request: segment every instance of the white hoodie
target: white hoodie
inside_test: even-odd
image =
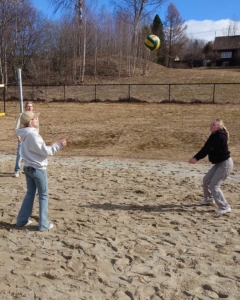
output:
[[[45,169],[48,164],[47,157],[49,155],[53,155],[58,151],[60,150],[62,146],[61,143],[57,143],[52,145],[53,146],[46,146],[46,145],[42,138],[38,133],[36,129],[31,127],[24,127],[22,128],[16,129],[16,131],[17,135],[21,137],[22,145],[21,152],[21,156],[25,162],[25,166],[28,167],[30,166],[36,169]]]

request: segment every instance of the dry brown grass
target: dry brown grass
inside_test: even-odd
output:
[[[209,134],[209,124],[213,118],[222,118],[230,132],[231,138],[230,149],[236,165],[240,165],[240,158],[239,154],[240,144],[239,122],[240,100],[237,104],[152,104],[122,103],[87,103],[35,102],[35,110],[41,112],[40,120],[41,126],[39,131],[48,144],[63,137],[67,139],[69,146],[57,155],[70,156],[106,156],[130,158],[157,159],[180,161],[186,161],[200,149]],[[144,76],[139,75],[129,78],[86,78],[86,83],[130,83],[134,84],[177,83],[239,82],[240,69],[196,69],[190,70],[168,69],[155,64],[151,64],[148,74]],[[19,112],[19,101],[10,101],[6,103],[7,116],[0,118],[1,135],[0,152],[15,154],[16,150],[16,139],[14,132],[15,119]],[[148,100],[151,93],[161,95],[165,93],[155,87],[151,88],[144,86],[135,86],[135,92],[137,97],[143,100]],[[224,103],[240,94],[238,85],[233,85],[219,91]],[[188,93],[194,93],[189,89],[185,90],[180,86],[176,92],[177,101],[186,99]],[[201,91],[201,86],[199,86],[197,92],[203,102],[208,100],[205,91]],[[104,100],[110,98],[110,91],[106,85],[102,88],[104,95]],[[73,93],[78,93],[77,87],[69,87]],[[26,100],[26,91],[23,87],[24,100]],[[113,94],[117,93],[117,89],[112,89]],[[85,94],[89,93],[86,86]]]
[[[214,87],[213,83],[218,83],[215,87],[215,103],[240,103],[240,68],[226,69],[221,68],[217,69],[204,68],[192,69],[169,69],[150,62],[148,72],[143,77],[141,68],[138,68],[135,76],[131,77],[106,76],[102,77],[93,77],[85,76],[85,85],[67,86],[23,86],[23,95],[25,100],[40,100],[49,102],[55,100],[86,101],[91,101],[95,99],[102,101],[117,101],[129,98],[129,84],[132,84],[130,91],[130,96],[134,99],[150,102],[161,102],[169,100],[169,84],[171,84],[171,95],[170,100],[177,102],[185,102],[190,103],[192,102],[213,103],[213,91]],[[8,99],[18,99],[19,96],[18,87],[8,87],[6,93]],[[103,86],[94,87],[98,84],[106,84]],[[125,84],[120,86],[115,84]],[[92,83],[92,86],[87,85]]]
[[[130,77],[126,76],[127,72],[123,72],[124,76],[118,76],[119,68],[118,63],[118,59],[116,58],[111,60],[111,67],[118,71],[114,72],[109,72],[108,61],[102,61],[102,65],[105,66],[105,71],[101,72],[101,76],[96,77],[90,76],[85,76],[85,83],[129,83],[135,84],[142,83],[148,83],[146,84],[155,83],[189,83],[193,82],[208,83],[216,82],[220,83],[225,82],[240,82],[239,78],[240,72],[240,68],[212,68],[206,67],[190,69],[172,69],[150,62],[149,61],[147,71],[145,74],[143,71],[146,61],[142,60],[137,61],[137,66],[135,76]],[[127,69],[126,63],[127,59],[125,61],[125,69]]]
[[[209,125],[212,119],[219,118],[223,119],[230,133],[231,138],[230,149],[236,166],[240,164],[239,150],[240,146],[239,116],[240,112],[240,105],[188,104],[166,104],[90,103],[83,104],[77,103],[35,103],[35,110],[41,112],[40,119],[40,133],[48,145],[61,138],[67,138],[68,146],[60,152],[58,156],[100,156],[139,159],[154,159],[176,161],[186,161],[200,149],[209,134]],[[17,141],[14,135],[15,118],[19,109],[19,102],[7,102],[9,113],[4,117],[0,117],[0,122],[2,137],[0,144],[0,153],[15,154]],[[206,158],[201,162],[207,162]]]

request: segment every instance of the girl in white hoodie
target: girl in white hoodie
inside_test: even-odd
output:
[[[29,219],[32,213],[32,212],[36,190],[38,190],[39,202],[39,230],[44,231],[53,227],[53,224],[49,222],[47,218],[48,210],[48,181],[46,168],[48,164],[47,157],[49,155],[53,155],[63,147],[66,146],[66,140],[62,139],[59,143],[56,143],[51,146],[47,146],[36,129],[38,126],[38,117],[40,113],[35,113],[32,111],[26,111],[21,116],[20,122],[23,127],[16,129],[16,133],[21,139],[22,143],[21,156],[25,162],[24,167],[24,171],[26,178],[27,188],[27,192],[24,199],[17,218],[17,224],[15,225],[22,227],[33,222]]]

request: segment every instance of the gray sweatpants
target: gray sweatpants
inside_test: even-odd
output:
[[[230,158],[220,163],[214,164],[213,166],[203,178],[203,186],[204,198],[209,200],[213,200],[214,199],[216,203],[219,207],[221,209],[226,209],[230,207],[230,206],[224,196],[222,191],[220,187],[221,183],[227,178],[233,169],[233,162],[232,158]]]

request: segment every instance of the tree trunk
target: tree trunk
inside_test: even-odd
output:
[[[86,19],[84,23],[83,34],[83,46],[82,61],[82,67],[81,82],[82,83],[84,82],[85,70],[85,65],[86,61],[85,63],[86,49]]]

